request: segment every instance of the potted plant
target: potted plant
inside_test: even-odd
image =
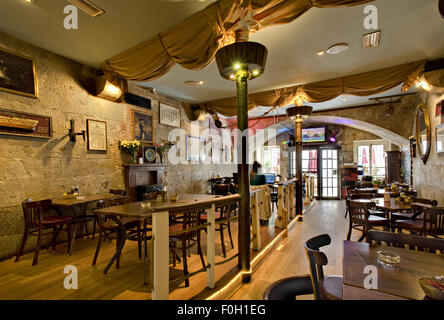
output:
[[[137,158],[140,145],[140,142],[137,140],[123,140],[118,142],[119,149],[127,152],[130,158],[131,163],[136,164],[137,162]]]
[[[382,182],[380,179],[376,179],[372,181],[372,182],[374,189],[377,189],[381,186]]]

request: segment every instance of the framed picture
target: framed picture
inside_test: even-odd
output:
[[[23,136],[33,137],[40,138],[46,138],[48,139],[52,137],[52,121],[51,117],[23,112],[16,111],[4,109],[0,109],[0,134]]]
[[[178,108],[163,104],[164,103],[159,103],[159,120],[160,124],[163,124],[176,127],[180,127],[180,120],[181,116],[180,109]]]
[[[204,145],[204,138],[197,137],[195,136],[187,135],[186,138],[186,144],[185,142],[186,150],[186,160],[189,161],[197,161],[201,160],[201,155]]]
[[[87,136],[88,150],[99,151],[107,151],[107,129],[106,122],[103,121],[87,119]]]
[[[133,116],[134,122],[133,121],[134,127],[134,139],[147,143],[152,143],[153,141],[153,124],[152,117],[153,116],[135,111],[134,112]]]
[[[0,47],[0,90],[34,98],[38,98],[38,88],[36,71],[34,59]]]
[[[436,132],[436,153],[444,153],[444,124],[441,124],[435,128]]]

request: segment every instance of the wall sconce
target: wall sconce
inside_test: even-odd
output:
[[[76,142],[76,137],[77,135],[81,135],[82,136],[84,141],[85,141],[85,135],[86,131],[84,130],[81,131],[76,133],[75,130],[75,121],[76,120],[72,119],[70,121],[70,127],[68,136],[69,136],[70,141],[75,142]]]
[[[103,76],[96,78],[96,96],[102,98],[107,99],[112,101],[116,101],[121,97],[123,92],[121,88],[115,85],[109,81]]]

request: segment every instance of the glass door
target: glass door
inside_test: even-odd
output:
[[[318,150],[316,149],[307,149],[302,151],[302,168],[303,174],[309,174],[309,175],[314,177],[314,196],[318,198],[318,182],[317,184],[318,178]]]
[[[321,198],[339,198],[339,184],[338,153],[338,149],[320,149],[321,153]]]

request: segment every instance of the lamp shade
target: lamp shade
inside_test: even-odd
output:
[[[244,70],[250,72],[250,79],[253,79],[261,75],[264,71],[268,52],[265,46],[256,42],[244,41],[246,42],[236,42],[230,45],[228,45],[218,50],[216,54],[216,60],[220,74],[224,78],[230,80],[235,80],[235,74],[240,70]]]
[[[292,119],[298,118],[302,118],[301,119],[305,116],[309,116],[311,113],[313,108],[310,106],[296,106],[294,107],[288,108],[286,111],[288,117]]]
[[[123,92],[122,89],[112,83],[106,79],[102,76],[103,77],[98,77],[96,80],[96,93],[97,97],[99,97],[110,100],[114,101],[118,100],[121,96]]]

